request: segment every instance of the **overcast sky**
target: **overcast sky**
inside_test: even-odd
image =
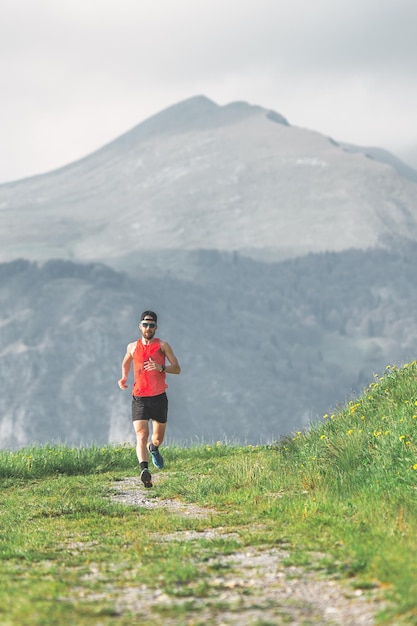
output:
[[[417,168],[417,0],[147,0],[2,0],[0,25],[1,75],[0,114],[0,183],[49,171],[87,155],[167,106],[201,93],[222,105],[239,99],[282,113],[292,125],[319,131],[337,140],[386,148]]]

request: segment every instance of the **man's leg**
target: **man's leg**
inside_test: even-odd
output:
[[[148,462],[148,450],[147,445],[149,434],[149,424],[148,420],[134,420],[133,424],[136,435],[136,452],[139,463]]]
[[[133,423],[136,435],[137,444],[136,447],[136,453],[141,469],[140,478],[146,488],[150,488],[153,486],[151,473],[149,472],[148,465],[148,452],[147,443],[149,435],[149,424],[147,420],[134,420]]]
[[[163,441],[166,429],[166,423],[159,422],[155,420],[152,420],[152,437],[150,442],[148,448],[151,454],[153,463],[158,469],[162,469],[164,466],[164,461],[162,456],[159,451],[159,446]]]
[[[152,443],[155,447],[159,447],[162,443],[165,435],[167,423],[162,423],[152,419],[152,437],[151,439]]]

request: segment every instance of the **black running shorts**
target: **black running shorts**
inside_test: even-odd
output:
[[[165,392],[157,396],[145,397],[132,396],[132,421],[141,420],[147,420],[151,419],[161,423],[167,423],[168,405],[168,399]]]

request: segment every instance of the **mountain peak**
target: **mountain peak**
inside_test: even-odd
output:
[[[219,105],[204,95],[196,95],[168,107],[142,122],[116,140],[116,142],[133,143],[157,134],[185,132],[196,129],[201,130],[208,128],[216,128],[239,122],[245,118],[257,115],[265,115],[269,120],[288,126],[288,121],[279,113],[265,109],[257,105],[252,105],[244,101],[236,101],[223,105]]]
[[[61,257],[121,264],[130,263],[130,254],[143,264],[143,251],[152,249],[173,254],[202,249],[236,250],[254,258],[273,259],[300,256],[309,252],[387,246],[387,240],[417,239],[417,213],[416,182],[411,175],[406,176],[386,159],[365,158],[362,150],[348,149],[318,133],[290,125],[277,112],[239,101],[220,106],[202,94],[180,102],[158,113],[98,151],[54,173],[0,187],[0,259],[7,260],[21,256],[32,259]]]

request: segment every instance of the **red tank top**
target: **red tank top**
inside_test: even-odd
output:
[[[144,362],[148,360],[150,356],[159,365],[165,365],[165,357],[160,348],[160,340],[156,338],[149,344],[145,344],[139,339],[136,344],[133,354],[134,383],[132,392],[133,396],[139,396],[146,397],[159,395],[165,392],[167,387],[165,373],[161,373],[157,370],[146,371],[143,366]]]

